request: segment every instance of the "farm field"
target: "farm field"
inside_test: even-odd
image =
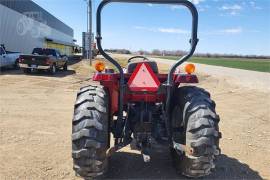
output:
[[[210,65],[227,67],[240,69],[256,71],[263,72],[270,72],[270,59],[254,59],[234,58],[210,58],[198,57],[194,57],[192,58],[191,58],[190,62],[202,64]],[[170,56],[156,56],[159,58],[173,60],[178,60],[179,58],[180,57]]]

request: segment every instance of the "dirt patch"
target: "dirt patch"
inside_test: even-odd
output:
[[[18,71],[4,71],[0,77],[0,110],[1,114],[0,127],[0,179],[7,180],[14,179],[77,179],[72,169],[71,148],[71,121],[76,93],[80,86],[89,83],[90,73],[90,66],[86,60],[71,66],[70,70],[75,73],[61,72],[55,77],[42,74],[25,75]],[[221,117],[220,128],[223,134],[221,142],[222,155],[218,158],[217,169],[209,178],[214,179],[253,179],[270,178],[269,168],[270,156],[270,119],[269,115],[270,109],[269,94],[232,85],[227,79],[202,75],[200,86],[205,88],[212,93],[212,98],[216,101],[217,111]],[[174,179],[185,178],[175,173],[168,151],[158,152],[153,152],[152,161],[148,164],[144,163],[139,152],[133,151],[127,147],[112,156],[108,176],[112,179],[142,178],[161,179]]]

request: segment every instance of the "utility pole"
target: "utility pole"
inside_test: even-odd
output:
[[[89,31],[88,29],[89,35],[90,40],[89,38],[90,45],[89,50],[89,55],[90,65],[92,65],[92,0],[89,0],[89,8],[88,6],[89,10]]]
[[[87,3],[87,15],[86,13],[87,19],[87,29],[86,30],[88,34],[89,32],[89,6]],[[89,50],[86,50],[86,58],[89,59]]]

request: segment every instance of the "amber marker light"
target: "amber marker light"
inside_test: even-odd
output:
[[[99,72],[105,71],[104,70],[105,68],[105,64],[103,62],[99,61],[96,63],[95,64],[95,69]]]
[[[185,67],[185,69],[186,73],[191,74],[195,72],[195,65],[193,64],[187,64]]]

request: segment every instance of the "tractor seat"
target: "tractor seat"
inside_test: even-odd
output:
[[[158,67],[156,62],[154,61],[138,61],[136,62],[130,62],[127,66],[127,72],[129,73],[133,73],[138,64],[144,62],[142,63],[146,63],[149,64],[152,69],[154,73],[158,74]]]

